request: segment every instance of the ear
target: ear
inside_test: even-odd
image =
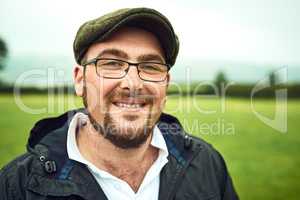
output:
[[[84,77],[84,70],[83,66],[77,65],[73,68],[73,76],[74,84],[76,95],[82,97],[83,95],[83,89],[84,83],[83,85]]]
[[[166,89],[168,89],[170,80],[171,80],[171,76],[169,72],[167,75],[166,82]]]

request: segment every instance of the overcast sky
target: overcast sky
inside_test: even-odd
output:
[[[157,9],[166,15],[173,24],[181,42],[180,59],[190,58],[203,59],[212,59],[264,63],[268,62],[282,64],[300,64],[300,15],[300,1],[296,0],[213,0],[157,1],[153,0],[149,1],[99,0],[71,1],[48,0],[28,0],[24,1],[10,0],[2,0],[0,4],[0,36],[7,41],[12,55],[36,53],[45,53],[72,56],[72,43],[78,27],[86,20],[97,17],[109,11],[119,8],[126,7],[147,6]]]

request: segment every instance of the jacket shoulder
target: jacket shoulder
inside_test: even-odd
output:
[[[219,195],[225,200],[226,199],[234,200],[239,199],[236,192],[230,175],[228,171],[226,163],[223,157],[219,151],[215,149],[212,145],[205,141],[200,138],[193,136],[189,136],[192,140],[195,145],[199,145],[201,149],[198,154],[193,160],[191,164],[196,171],[191,172],[191,177],[199,177],[200,174],[204,174],[206,175],[198,180],[202,180],[197,184],[203,184],[203,180],[209,177],[206,181],[207,185],[211,185],[215,190],[213,191],[218,191]]]
[[[197,144],[200,148],[201,149],[198,156],[196,157],[200,157],[195,160],[202,163],[202,164],[206,162],[206,163],[209,162],[210,166],[210,167],[214,167],[215,172],[220,173],[226,173],[227,171],[227,169],[225,161],[223,157],[220,152],[216,149],[215,149],[213,145],[209,143],[198,137],[194,136],[188,136],[191,137],[192,143],[197,146]]]
[[[192,135],[188,135],[191,139],[193,144],[200,146],[201,150],[203,150],[207,152],[209,154],[218,154],[220,157],[220,153],[215,149],[213,145],[199,137]]]
[[[198,148],[202,150],[197,153],[196,159],[201,153],[200,160],[202,162],[207,162],[207,159],[213,160],[218,167],[224,167],[225,163],[220,153],[209,143],[200,138],[186,132],[178,119],[175,117],[166,113],[163,113],[160,118],[158,126],[166,139],[164,140],[169,141],[169,139],[175,143],[175,145],[179,151],[186,155],[190,155],[193,152],[198,152]],[[167,143],[168,149],[172,149],[173,145],[168,145],[168,142]]]

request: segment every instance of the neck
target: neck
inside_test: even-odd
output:
[[[126,181],[130,184],[132,177],[130,176],[139,177],[139,181],[135,180],[134,183],[141,182],[144,176],[155,160],[158,155],[158,149],[150,145],[152,136],[152,133],[145,142],[137,148],[128,149],[124,149],[117,147],[93,129],[91,124],[87,122],[87,125],[79,129],[77,136],[77,142],[79,150],[85,159],[86,159],[92,163],[98,168],[108,172],[115,176],[120,178]],[[136,186],[134,186],[136,191]]]

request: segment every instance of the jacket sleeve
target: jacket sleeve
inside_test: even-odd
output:
[[[239,198],[236,192],[231,178],[229,173],[225,162],[221,154],[217,151],[216,150],[217,161],[218,159],[219,176],[220,186],[222,193],[222,200],[238,200]]]
[[[239,198],[235,190],[230,176],[229,175],[227,171],[226,172],[226,177],[224,182],[223,199],[224,200],[238,200]]]
[[[19,193],[20,189],[19,185],[23,185],[23,184],[18,177],[18,174],[16,162],[12,162],[10,163],[2,169],[0,171],[0,200],[17,200],[15,199],[21,200],[25,198]]]
[[[3,200],[10,200],[12,199],[10,194],[9,193],[10,189],[9,191],[9,185],[6,177],[5,176],[4,172],[2,169],[0,172],[0,199]]]

